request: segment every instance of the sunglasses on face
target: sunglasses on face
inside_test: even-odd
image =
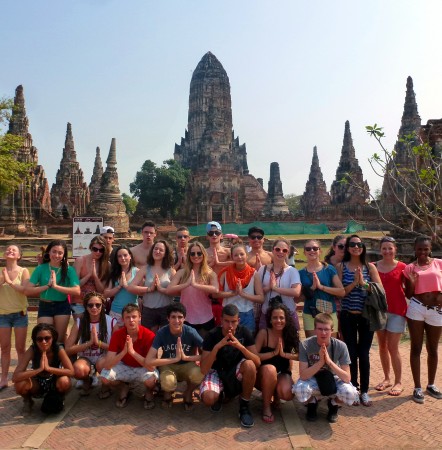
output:
[[[100,309],[102,307],[102,303],[88,303],[87,306],[87,308],[92,309],[94,306],[96,309]]]
[[[177,239],[187,239],[191,236],[185,235],[177,235],[177,237],[176,235]]]
[[[200,257],[204,254],[201,252],[190,252],[190,256],[195,257],[195,256]]]
[[[364,246],[365,245],[361,242],[350,242],[349,245],[350,248],[356,248],[354,247],[363,248]]]
[[[288,253],[289,250],[285,248],[283,248],[275,247],[273,250],[278,253],[282,252],[283,253]]]
[[[248,239],[253,240],[261,240],[263,239],[263,235],[252,235],[248,237],[250,238]]]
[[[36,339],[36,341],[40,343],[43,342],[49,342],[52,338],[52,336],[38,336]]]
[[[221,234],[221,232],[219,231],[209,231],[208,233],[207,231],[207,235],[211,237],[216,236],[220,236]]]
[[[101,248],[93,247],[90,249],[94,252],[98,252],[103,254],[105,250],[103,249],[105,248]]]
[[[320,250],[320,247],[314,246],[308,246],[303,249],[307,252],[313,251],[315,252]]]
[[[344,250],[345,248],[345,244],[337,244],[336,247],[341,250]]]

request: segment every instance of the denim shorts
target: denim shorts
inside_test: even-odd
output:
[[[405,333],[406,318],[400,315],[395,314],[391,313],[387,313],[387,321],[385,329],[386,330],[393,333]]]
[[[71,310],[73,315],[79,315],[84,314],[85,310],[83,304],[71,304]]]
[[[69,316],[71,315],[71,307],[69,302],[67,300],[63,301],[39,301],[38,318],[43,317],[53,317],[62,315]]]
[[[28,326],[28,314],[24,314],[21,312],[17,312],[19,313],[0,314],[0,328],[19,328]]]

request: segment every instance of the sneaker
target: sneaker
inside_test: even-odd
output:
[[[424,399],[424,394],[421,388],[415,388],[413,392],[413,394],[412,399],[417,403],[424,403],[425,397]]]
[[[338,412],[339,406],[337,405],[333,405],[330,398],[329,400],[328,398],[328,410],[327,419],[329,423],[336,423],[338,420]]]
[[[442,399],[442,394],[438,388],[434,385],[430,386],[427,386],[426,390],[428,394],[434,398],[438,399]]]
[[[244,427],[249,428],[254,426],[254,421],[249,408],[249,402],[241,399],[240,400],[239,416],[241,424]]]
[[[98,377],[94,375],[93,377],[92,375],[92,381],[91,386],[94,387],[98,386],[99,382],[99,381]]]
[[[367,392],[365,392],[360,395],[360,401],[362,405],[367,406],[367,407],[372,406],[372,401]]]
[[[222,410],[222,406],[224,398],[224,391],[220,392],[219,397],[216,403],[211,406],[210,408],[212,412],[219,412]]]
[[[312,402],[307,404],[307,407],[306,420],[312,422],[317,420],[317,414],[318,402]]]

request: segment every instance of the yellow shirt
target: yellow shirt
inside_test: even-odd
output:
[[[27,313],[28,301],[27,296],[17,291],[6,283],[5,283],[0,286],[0,314],[8,314],[20,312]],[[20,271],[17,276],[13,281],[12,284],[17,285],[21,285],[22,281],[22,276],[24,268],[20,268]]]

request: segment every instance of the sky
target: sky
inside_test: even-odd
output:
[[[272,161],[279,162],[284,194],[303,194],[309,173],[313,149],[317,145],[320,164],[328,190],[335,177],[341,152],[345,121],[349,120],[357,159],[373,192],[383,182],[370,168],[368,158],[379,149],[364,127],[376,123],[384,127],[386,147],[392,148],[397,137],[404,105],[407,75],[412,77],[422,123],[442,117],[442,60],[440,56],[442,4],[441,0],[304,0],[125,0],[28,0],[14,1],[1,0],[0,4],[2,56],[0,76],[0,97],[13,97],[17,86],[23,84],[30,131],[50,185],[54,183],[62,155],[67,123],[71,122],[78,161],[89,184],[91,178],[96,146],[100,146],[102,159],[105,164],[112,137],[116,139],[120,191],[129,193],[129,185],[146,159],[159,164],[173,157],[174,145],[180,142],[187,126],[189,88],[192,72],[207,51],[211,51],[223,65],[230,79],[234,130],[241,142],[246,144],[250,174],[263,179],[266,190]]]

